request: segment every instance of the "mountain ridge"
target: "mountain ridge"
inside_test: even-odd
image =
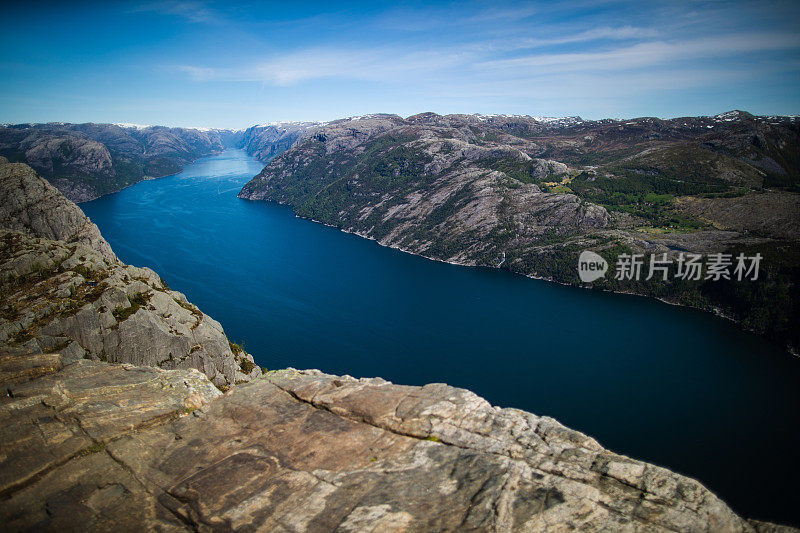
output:
[[[796,350],[800,345],[796,325],[800,229],[796,215],[800,206],[800,120],[793,117],[755,117],[742,111],[710,117],[665,120],[649,118],[621,122],[609,120],[553,125],[525,117],[419,114],[404,119],[396,115],[380,114],[295,129],[292,148],[272,157],[262,172],[242,188],[239,198],[274,201],[292,206],[297,214],[423,257],[454,263],[504,268],[522,274],[582,286],[577,274],[578,256],[583,249],[602,253],[612,266],[623,254],[666,254],[674,263],[680,253],[715,254],[760,254],[766,258],[762,280],[750,283],[670,280],[660,283],[606,277],[590,285],[607,290],[636,293],[721,313]],[[763,224],[753,213],[769,213],[771,224]]]

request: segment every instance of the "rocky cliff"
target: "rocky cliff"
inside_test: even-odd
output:
[[[178,172],[189,162],[221,150],[225,147],[241,144],[241,133],[224,130],[209,130],[109,124],[74,124],[51,123],[10,125],[0,126],[0,154],[12,161],[26,163],[57,187],[68,198],[77,202],[86,201],[116,191],[150,177],[159,177]]]
[[[597,442],[552,420],[516,410],[495,408],[470,392],[438,384],[416,387],[397,386],[382,380],[330,376],[314,371],[273,371],[223,395],[196,370],[165,370],[80,360],[67,365],[58,354],[35,355],[6,349],[0,357],[0,378],[9,395],[0,400],[2,455],[0,459],[0,516],[8,530],[41,529],[200,531],[552,531],[556,530],[671,531],[791,531],[774,525],[742,520],[697,481],[605,450]]]
[[[183,294],[171,290],[153,270],[124,265],[115,256],[95,225],[76,206],[24,164],[0,164],[0,197],[3,201],[0,216],[0,292],[2,299],[0,310],[0,343],[44,351],[58,349],[66,360],[88,359],[156,366],[163,368],[198,368],[217,385],[224,388],[260,373],[250,356],[228,341],[220,325],[188,302]]]
[[[382,243],[433,258],[466,264],[496,265],[503,262],[502,235],[513,236],[521,248],[548,234],[568,235],[591,228],[605,228],[612,219],[604,207],[584,202],[570,194],[543,194],[540,187],[530,179],[522,181],[513,177],[520,168],[537,180],[554,180],[567,175],[568,169],[563,163],[531,156],[540,150],[538,146],[520,139],[512,145],[510,136],[491,143],[480,140],[468,124],[443,118],[440,122],[417,116],[406,120],[390,115],[376,115],[352,120],[335,121],[315,130],[311,137],[276,159],[242,189],[240,197],[250,199],[269,199],[293,205],[297,213],[378,240]]]
[[[679,253],[762,254],[762,279],[749,283],[666,280],[618,280],[611,274],[593,283],[596,288],[655,296],[669,301],[719,311],[796,349],[800,348],[800,233],[796,224],[800,183],[800,120],[795,117],[756,117],[740,111],[712,117],[585,121],[578,118],[555,120],[529,117],[421,114],[404,119],[395,115],[374,115],[334,121],[305,129],[289,150],[277,156],[241,190],[240,198],[275,201],[293,206],[296,213],[414,254],[459,264],[499,267],[523,274],[578,285],[577,258],[584,249],[597,252],[613,266],[621,254],[666,255],[674,264]]]
[[[306,138],[309,134],[323,124],[316,122],[277,122],[269,124],[256,125],[246,129],[242,136],[241,147],[251,155],[264,162],[268,162],[276,156],[288,150],[301,140]]]
[[[65,243],[79,243],[99,252],[106,258],[113,261],[117,258],[97,228],[74,203],[68,200],[53,187],[38,176],[32,168],[23,164],[9,164],[4,157],[0,157],[0,227],[10,230],[20,231],[32,236],[61,241]]]

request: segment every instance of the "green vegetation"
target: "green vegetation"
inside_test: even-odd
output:
[[[106,443],[97,441],[80,451],[78,455],[84,456],[93,454],[98,453],[106,449]]]
[[[197,328],[202,320],[203,314],[197,307],[192,304],[188,302],[184,302],[178,299],[173,297],[173,299],[177,304],[190,312],[195,318],[195,322],[190,329],[193,330]]]
[[[239,362],[239,366],[243,373],[248,374],[254,370],[257,366],[251,361],[243,357]]]
[[[549,185],[540,185],[542,192],[554,193],[567,194],[573,194],[574,192],[569,186],[563,185],[547,186]]]
[[[551,167],[545,175],[540,175],[540,167],[538,162],[534,160],[528,160],[509,155],[503,155],[498,157],[482,159],[475,162],[476,166],[490,170],[499,171],[516,180],[525,183],[535,183],[540,184],[544,182],[559,181],[566,174],[556,173]]]
[[[414,144],[418,137],[412,134],[394,133],[381,136],[365,144],[363,153],[356,155],[345,153],[326,154],[324,142],[316,138],[310,139],[292,151],[276,158],[263,172],[267,177],[272,168],[283,168],[283,164],[293,169],[291,179],[274,182],[270,188],[270,196],[276,200],[290,200],[298,215],[333,225],[339,224],[339,213],[347,207],[368,197],[372,198],[387,195],[402,201],[403,194],[426,179],[423,175],[424,166],[433,159]],[[302,156],[303,164],[295,163],[294,158]]]
[[[760,189],[762,178],[756,169],[736,159],[695,146],[683,144],[669,146],[606,165],[596,172],[583,172],[577,175],[569,185],[572,190],[586,200],[602,205],[612,211],[624,212],[642,218],[650,225],[686,231],[694,230],[704,226],[702,221],[673,209],[676,196],[729,197],[740,196],[751,190]]]
[[[135,313],[143,306],[147,304],[152,296],[152,293],[148,292],[142,292],[128,298],[130,305],[126,307],[118,305],[112,313],[117,320],[119,322],[123,321]]]
[[[239,354],[243,352],[244,352],[244,346],[243,348],[244,343],[240,344],[235,343],[229,340],[229,346],[231,350],[234,354]]]

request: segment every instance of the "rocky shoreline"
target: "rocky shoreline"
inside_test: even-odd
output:
[[[746,327],[741,319],[726,313],[718,307],[706,307],[690,304],[677,300],[654,296],[645,292],[639,292],[628,290],[616,290],[603,287],[595,287],[591,284],[573,283],[558,280],[550,276],[542,276],[520,272],[512,272],[530,279],[555,283],[559,285],[587,290],[598,290],[614,294],[621,294],[646,298],[651,298],[668,305],[688,308],[710,313],[720,318],[734,323],[743,329],[757,335],[760,333],[754,329]],[[443,259],[438,257],[428,256],[411,249],[406,249],[401,245],[384,243],[361,230],[352,230],[300,215],[295,212],[295,217],[316,223],[372,241],[384,247],[393,249],[429,260],[456,266],[489,268],[502,270],[501,265],[478,265],[474,263]],[[787,344],[782,346],[791,356],[800,357],[800,353],[796,347]],[[275,202],[279,205],[283,205],[292,208],[290,204],[279,202]]]

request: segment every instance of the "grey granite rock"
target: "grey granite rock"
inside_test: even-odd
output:
[[[0,228],[21,231],[34,236],[63,241],[67,243],[80,243],[98,251],[108,258],[114,259],[115,255],[96,227],[74,203],[67,199],[54,187],[41,177],[29,166],[19,163],[0,163]]]
[[[291,369],[262,374],[250,355],[228,342],[220,325],[167,286],[153,270],[124,265],[99,243],[99,233],[86,240],[76,229],[90,224],[80,210],[20,165],[11,166],[3,191],[23,208],[5,212],[13,229],[0,230],[0,409],[0,522],[5,530],[86,531],[542,531],[791,531],[776,525],[743,520],[698,482],[652,465],[615,454],[588,437],[553,420],[513,409],[498,409],[470,392],[440,384],[412,387],[394,385],[379,378],[359,380]]]
[[[179,172],[184,165],[200,157],[207,156],[241,142],[241,133],[228,130],[179,128],[89,123],[83,124],[50,123],[42,124],[0,125],[0,154],[8,155],[14,161],[27,163],[55,186],[68,198],[76,202],[82,202],[116,191],[150,177],[159,177]]]
[[[192,305],[182,293],[170,290],[153,270],[125,265],[119,261],[96,227],[81,210],[25,164],[0,164],[0,295],[0,343],[34,348],[45,351],[63,350],[63,357],[71,361],[80,358],[172,368],[195,368],[204,372],[219,387],[225,388],[261,374],[251,356],[229,342],[220,324]]]
[[[573,194],[545,193],[532,180],[562,179],[570,169],[563,163],[538,157],[544,149],[534,142],[497,132],[489,141],[471,124],[478,119],[427,114],[403,119],[395,115],[373,115],[329,122],[306,130],[290,150],[271,161],[264,170],[243,188],[239,197],[254,200],[272,200],[292,205],[298,214],[376,240],[382,244],[435,259],[463,264],[493,266],[503,262],[506,251],[519,251],[550,235],[565,237],[606,228],[613,220],[604,207],[582,201]]]
[[[8,529],[115,531],[424,531],[794,531],[771,524],[744,521],[699,483],[661,468],[612,453],[588,437],[547,418],[511,409],[497,409],[468,391],[437,384],[420,387],[397,386],[380,379],[359,380],[291,369],[273,372],[221,395],[200,372],[158,369],[84,361],[63,365],[56,356],[28,356],[31,368],[43,367],[31,375],[7,377],[24,353],[0,354],[0,376],[10,394],[0,400],[0,497],[0,519]]]

